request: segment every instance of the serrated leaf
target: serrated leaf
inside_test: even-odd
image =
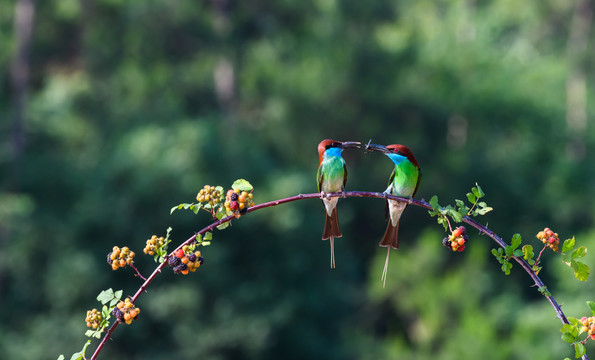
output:
[[[522,247],[523,256],[525,260],[529,261],[530,260],[534,258],[533,246],[527,244]]]
[[[204,235],[203,240],[208,241],[212,240],[213,235],[212,232],[206,232]]]
[[[588,278],[590,274],[590,268],[585,264],[579,261],[576,261],[576,270],[573,266],[573,268],[575,271],[575,277],[580,281],[586,281]]]
[[[228,227],[231,224],[228,222],[226,222],[222,224],[217,226],[218,231],[219,230],[222,230]]]
[[[506,246],[504,249],[505,254],[508,258],[509,257],[513,256],[514,251],[512,247],[510,246]]]
[[[576,327],[578,324],[578,319],[573,317],[568,316],[567,319],[571,325],[572,325]]]
[[[575,245],[575,239],[573,236],[573,238],[565,240],[562,247],[562,252],[567,252],[573,249]]]
[[[110,318],[109,317],[109,310],[107,306],[105,305],[103,305],[101,313],[103,318],[104,319]]]
[[[575,345],[575,358],[579,358],[583,356],[585,354],[586,350],[585,346],[581,343],[580,342],[576,342]]]
[[[593,316],[595,316],[595,302],[591,301],[588,301],[586,302],[588,306],[592,312]]]
[[[430,199],[429,203],[432,208],[435,212],[438,212],[439,206],[438,200],[438,196],[435,195]]]
[[[114,293],[112,288],[108,288],[110,289],[104,290],[97,296],[97,300],[103,304],[105,305],[107,303],[111,301],[114,297]]]
[[[477,214],[482,215],[484,215],[493,210],[493,208],[491,207],[485,206],[487,207],[480,208],[475,210]]]
[[[480,186],[476,183],[476,187],[478,194],[476,194],[476,197],[481,198],[485,196],[485,194]]]
[[[574,327],[570,324],[563,324],[563,325],[560,330],[563,333],[571,333]]]
[[[487,205],[487,203],[483,202],[479,202],[478,201],[477,206],[481,208],[485,208]]]
[[[455,199],[455,206],[456,204],[457,208],[461,208],[465,207],[465,203],[461,200],[457,199]]]
[[[478,187],[472,187],[472,192],[476,198],[480,198],[481,197],[479,192],[477,188]]]
[[[472,204],[474,204],[476,200],[476,198],[474,194],[470,192],[466,194],[468,201]]]
[[[520,234],[516,233],[513,236],[511,241],[511,245],[512,249],[517,249],[520,245],[522,241],[522,238]]]
[[[491,251],[493,255],[497,258],[501,257],[501,253],[500,255],[497,250],[493,248]]]
[[[211,242],[209,241],[204,241],[200,244],[203,246],[207,246],[211,245]]]
[[[253,187],[247,180],[243,179],[238,179],[231,185],[232,189],[237,189],[241,191],[252,191],[253,189]]]
[[[85,336],[90,337],[91,337],[97,332],[94,330],[88,330],[85,332]]]
[[[561,335],[562,340],[566,342],[571,344],[575,342],[575,337],[571,335],[572,334],[566,332]]]
[[[587,248],[583,246],[581,246],[573,251],[570,258],[577,259],[585,256],[587,252]]]
[[[454,221],[457,222],[457,223],[462,221],[463,215],[458,212],[457,210],[453,209],[449,209],[449,214]]]
[[[523,255],[523,254],[522,250],[518,249],[516,249],[515,251],[514,249],[513,255],[516,257],[522,257]]]

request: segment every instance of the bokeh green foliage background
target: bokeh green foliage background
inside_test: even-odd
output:
[[[443,204],[459,199],[478,181],[495,211],[482,220],[507,240],[516,231],[537,248],[536,232],[549,225],[564,239],[576,234],[579,244],[595,250],[593,161],[594,131],[589,119],[593,112],[591,44],[581,48],[580,35],[593,37],[589,18],[579,9],[588,1],[382,1],[330,0],[296,1],[65,0],[36,2],[30,80],[24,120],[26,145],[21,152],[12,152],[11,60],[16,46],[13,28],[15,0],[0,2],[0,112],[2,133],[0,158],[0,359],[51,359],[80,350],[85,340],[84,311],[99,306],[94,297],[109,286],[131,296],[141,282],[128,270],[111,271],[104,258],[113,245],[127,245],[137,252],[136,265],[147,275],[155,266],[150,257],[141,255],[145,240],[172,225],[174,242],[179,243],[210,222],[207,214],[169,213],[170,206],[192,201],[202,184],[230,185],[237,178],[247,178],[255,187],[256,203],[316,190],[317,143],[324,138],[406,144],[413,150],[425,173],[417,197],[428,199],[436,193]],[[384,203],[375,199],[340,199],[339,210],[344,237],[336,241],[336,270],[330,270],[328,244],[320,240],[324,217],[319,201],[302,201],[250,214],[214,236],[213,245],[204,250],[207,265],[189,277],[162,273],[138,302],[142,317],[131,326],[120,326],[100,357],[107,359],[477,359],[557,359],[572,355],[572,349],[560,340],[559,319],[517,265],[507,278],[490,252],[492,242],[472,231],[471,244],[463,254],[453,254],[441,246],[442,230],[422,208],[408,207],[400,226],[401,249],[392,255],[386,289],[379,281],[386,250],[376,247],[384,230]],[[548,256],[541,276],[569,316],[587,315],[586,300],[594,300],[592,279],[580,284],[556,256]],[[380,154],[346,151],[350,190],[382,191],[393,165]],[[593,268],[595,260],[589,253],[584,261]]]

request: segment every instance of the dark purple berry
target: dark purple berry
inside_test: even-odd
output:
[[[450,241],[448,237],[444,237],[446,238],[443,238],[442,243],[444,246],[450,249],[452,248],[451,245]]]
[[[195,262],[197,258],[195,254],[193,253],[189,255],[188,256],[189,261],[194,262]]]
[[[175,256],[170,256],[168,259],[168,266],[173,267],[177,266],[181,263],[181,259]]]
[[[118,321],[123,322],[124,320],[124,316],[123,312],[119,309],[118,308],[114,308],[112,312],[112,316],[113,314],[117,319]]]
[[[237,201],[239,196],[238,194],[234,192],[230,197],[230,200],[233,201]]]
[[[110,266],[113,262],[113,259],[112,261],[111,256],[112,252],[110,252],[107,256],[107,262]]]
[[[247,207],[242,208],[244,209],[239,210],[239,214],[242,215],[246,214],[248,209]]]
[[[182,263],[178,265],[173,268],[174,273],[179,273],[185,270],[187,270],[187,265]]]
[[[465,234],[466,232],[466,228],[464,226],[460,226],[459,228],[462,234]]]
[[[198,258],[198,260],[200,264],[201,265],[205,264],[203,263],[205,262],[204,257],[203,258],[202,256]]]

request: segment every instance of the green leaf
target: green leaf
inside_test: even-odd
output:
[[[561,335],[562,340],[566,342],[571,344],[574,343],[576,338],[569,333],[567,332]]]
[[[109,318],[109,314],[110,312],[107,306],[105,304],[102,308],[101,314],[102,314],[103,319],[107,319]]]
[[[481,198],[485,196],[485,194],[480,186],[476,183],[476,187],[477,191],[476,197]]]
[[[575,345],[575,358],[579,358],[583,356],[585,354],[586,350],[585,346],[581,343],[580,342],[576,342]]]
[[[97,296],[97,300],[103,304],[105,305],[107,303],[111,301],[114,297],[114,293],[112,288],[108,288],[110,289],[104,290]]]
[[[454,221],[457,222],[457,223],[462,221],[463,215],[464,214],[460,214],[457,210],[453,209],[449,209],[449,214]]]
[[[583,246],[581,246],[573,251],[570,258],[577,259],[585,256],[587,252],[587,248]]]
[[[523,254],[522,250],[518,249],[517,249],[515,250],[514,250],[513,254],[515,257],[519,257],[523,256]]]
[[[493,210],[493,208],[491,207],[485,206],[487,207],[482,207],[478,209],[475,210],[476,213],[480,215],[484,215],[489,212]]]
[[[524,245],[522,248],[523,256],[525,260],[529,260],[533,259],[534,256],[533,247],[532,245]]]
[[[226,222],[222,224],[217,226],[218,231],[219,230],[222,230],[226,228],[230,225],[230,222]]]
[[[212,240],[213,234],[212,236],[212,232],[206,232],[204,235],[203,240],[208,241]]]
[[[567,319],[571,325],[575,326],[575,328],[578,324],[578,319],[573,317],[569,317],[571,316],[567,317]]]
[[[60,355],[57,360],[64,360],[65,359],[64,355]]]
[[[448,223],[446,219],[446,218],[441,216],[437,219],[437,223],[443,225],[444,229],[447,230],[448,228]]]
[[[438,212],[439,207],[440,207],[438,202],[438,198],[435,194],[430,200],[429,203],[432,208],[435,212]]]
[[[573,259],[573,263],[576,264],[576,269],[573,265],[573,269],[575,270],[575,277],[580,281],[586,281],[588,278],[590,274],[590,268],[585,264],[579,261],[574,261]]]
[[[203,246],[207,246],[211,245],[211,242],[209,241],[204,241],[200,244]]]
[[[494,256],[498,259],[501,258],[501,254],[495,249],[493,248],[491,251]]]
[[[517,249],[520,245],[522,241],[521,235],[517,233],[515,233],[512,238],[511,243],[512,250],[513,249]]]
[[[593,316],[595,316],[595,302],[591,301],[587,301],[586,303],[592,312]]]
[[[474,194],[470,192],[466,194],[468,201],[472,204],[474,204],[476,200],[476,198]]]
[[[569,251],[573,249],[575,245],[575,239],[573,236],[573,238],[565,240],[562,247],[562,252],[565,252]]]
[[[548,297],[552,295],[551,294],[547,288],[547,286],[541,286],[543,287],[539,287],[538,290],[541,294]]]
[[[237,179],[232,185],[232,189],[237,189],[241,191],[252,191],[253,189],[253,187],[247,180],[243,179]]]
[[[505,254],[508,257],[512,257],[514,252],[513,248],[511,247],[513,246],[507,246],[504,248]]]

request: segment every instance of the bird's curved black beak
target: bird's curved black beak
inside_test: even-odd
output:
[[[372,144],[368,143],[367,145],[366,143],[365,150],[368,151],[375,151],[380,152],[385,154],[390,152],[389,151],[385,146],[376,144]]]
[[[359,148],[361,144],[360,142],[354,141],[347,141],[341,143],[341,148]]]

